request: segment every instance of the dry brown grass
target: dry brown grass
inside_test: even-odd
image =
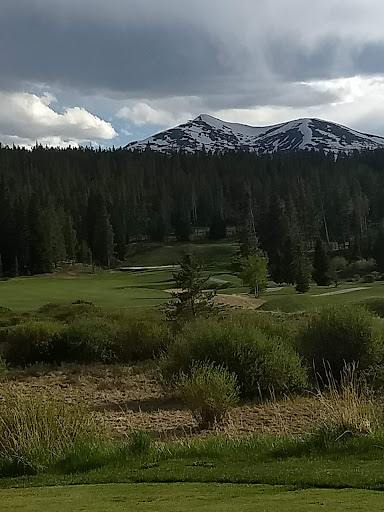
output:
[[[377,400],[372,397],[364,384],[359,377],[356,364],[346,364],[342,372],[340,382],[336,381],[329,368],[326,368],[326,386],[318,389],[316,396],[325,413],[319,427],[327,427],[341,432],[345,432],[361,434],[368,434],[374,432],[382,424],[380,409]]]
[[[69,365],[54,369],[43,366],[11,372],[6,379],[0,380],[0,402],[11,393],[19,392],[28,397],[36,393],[74,405],[85,403],[96,421],[104,421],[115,436],[127,435],[136,430],[147,430],[157,437],[168,438],[202,435],[196,421],[180,400],[169,394],[165,393],[156,370],[153,365],[140,364],[132,367],[119,365],[103,366],[89,366]],[[316,423],[324,418],[324,408],[315,396],[289,398],[277,401],[272,399],[262,404],[249,403],[238,406],[231,412],[229,422],[225,425],[217,427],[218,432],[234,435],[245,435],[253,433],[282,434],[300,434],[310,431]]]

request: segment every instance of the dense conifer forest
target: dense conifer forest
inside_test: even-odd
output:
[[[256,235],[261,248],[267,253],[273,278],[277,281],[293,282],[290,273],[292,253],[308,253],[320,237],[330,249],[338,248],[349,260],[374,257],[381,268],[384,264],[384,150],[338,157],[312,152],[301,152],[260,156],[244,153],[229,154],[163,155],[149,151],[133,152],[122,150],[95,150],[87,148],[58,150],[37,146],[32,150],[0,147],[0,270],[3,277],[48,272],[60,261],[69,260],[110,267],[117,260],[124,260],[130,244],[138,240],[164,241],[172,237],[181,241],[188,240],[198,228],[203,228],[212,239],[226,237],[226,227],[235,228],[240,237]]]

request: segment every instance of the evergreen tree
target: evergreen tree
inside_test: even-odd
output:
[[[181,269],[173,275],[176,286],[182,290],[171,294],[174,300],[169,303],[166,313],[168,320],[175,320],[177,323],[189,321],[199,316],[207,316],[213,313],[214,309],[213,299],[215,295],[215,291],[204,291],[210,276],[204,276],[202,261],[193,254],[187,252],[183,257],[179,264]]]
[[[101,198],[96,215],[93,236],[93,248],[92,252],[97,264],[105,267],[110,268],[111,261],[114,251],[114,235],[109,215],[104,202]]]
[[[314,280],[318,286],[327,286],[331,283],[330,268],[330,263],[327,251],[325,245],[320,238],[316,241],[313,263],[313,271],[312,276]]]
[[[44,213],[44,222],[47,227],[48,231],[49,243],[49,252],[53,263],[56,267],[58,262],[65,260],[67,256],[66,247],[63,231],[63,224],[62,215],[59,214],[51,204]]]
[[[50,237],[50,229],[48,217],[42,208],[38,198],[35,194],[31,199],[28,216],[29,220],[29,269],[32,274],[36,274],[50,272],[52,271],[52,261]]]
[[[376,237],[373,248],[372,255],[376,262],[380,271],[384,271],[384,229],[380,229]]]
[[[215,215],[212,220],[211,224],[210,225],[208,237],[212,240],[218,240],[226,238],[227,234],[226,222],[225,221],[220,215]]]
[[[64,219],[63,226],[63,233],[65,244],[66,253],[69,260],[74,261],[77,259],[77,255],[79,247],[76,230],[75,229],[73,219],[70,214],[66,214]]]
[[[161,242],[164,240],[166,233],[166,224],[163,216],[159,212],[154,212],[151,217],[149,223],[148,230],[148,234],[153,242]]]
[[[18,277],[19,275],[19,268],[18,257],[16,256],[15,255],[14,271],[14,277]]]
[[[309,260],[305,254],[302,252],[298,256],[297,261],[297,265],[295,274],[295,278],[296,286],[295,288],[298,293],[305,293],[309,290],[310,286],[311,274],[311,265]]]

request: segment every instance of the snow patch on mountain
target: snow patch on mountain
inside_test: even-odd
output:
[[[255,127],[238,123],[231,123],[223,121],[207,114],[201,114],[193,120],[157,134],[142,141],[129,143],[125,148],[132,150],[144,150],[148,149],[165,153],[179,152],[194,153],[201,151],[216,153],[223,153],[233,151],[243,151],[261,154],[302,150],[313,150],[336,154],[370,150],[384,148],[384,138],[377,136],[361,133],[344,126],[319,119],[304,118],[270,126],[260,127]]]

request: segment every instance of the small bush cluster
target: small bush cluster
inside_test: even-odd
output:
[[[326,307],[312,317],[308,323],[302,330],[299,336],[299,343],[300,351],[310,366],[314,366],[317,372],[324,378],[324,366],[330,368],[335,377],[340,375],[346,363],[358,363],[361,370],[366,368],[375,362],[380,351],[380,344],[375,336],[372,315],[364,308],[354,305],[345,305],[340,307]]]
[[[382,318],[384,318],[384,298],[372,298],[364,300],[364,301],[360,304],[370,311],[375,314]]]
[[[188,376],[195,362],[210,363],[226,368],[230,372],[236,375],[241,396],[246,397],[255,397],[272,393],[279,394],[301,389],[306,385],[306,373],[301,363],[301,359],[293,348],[278,336],[270,336],[258,328],[230,317],[222,320],[211,319],[199,320],[186,326],[176,338],[175,342],[169,347],[167,354],[162,360],[161,367],[166,382],[175,382],[182,371]]]
[[[231,408],[237,404],[239,397],[236,374],[230,372],[223,366],[216,366],[212,363],[200,363],[194,362],[191,367],[189,374],[181,374],[177,383],[177,392],[184,401],[202,428],[207,428],[223,421],[226,417]]]
[[[145,317],[139,313],[123,313],[106,314],[92,304],[81,301],[70,304],[51,303],[42,307],[35,318],[26,318],[20,323],[0,328],[0,351],[7,363],[13,366],[26,366],[37,363],[59,364],[63,362],[90,363],[132,362],[158,357],[162,351],[166,349],[172,338],[167,324],[161,320],[160,315],[151,314]]]
[[[39,314],[63,322],[71,322],[80,317],[82,318],[86,316],[96,316],[101,314],[101,310],[92,303],[87,301],[78,300],[71,303],[62,303],[58,302],[49,303],[41,307],[38,311]]]
[[[62,329],[61,325],[52,321],[42,320],[31,320],[12,327],[4,328],[0,331],[0,343],[2,347],[3,356],[8,363],[15,366],[19,365],[24,366],[38,362],[43,362],[47,363],[54,362],[54,354],[56,345],[60,342],[60,336]]]

